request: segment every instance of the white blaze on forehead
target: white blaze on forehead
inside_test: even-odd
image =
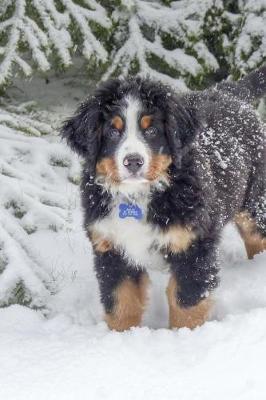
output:
[[[127,125],[128,136],[132,137],[136,136],[138,128],[138,120],[139,114],[141,110],[141,105],[139,100],[137,99],[133,99],[132,97],[128,97],[126,100],[127,105],[125,109],[125,113],[124,113]]]
[[[147,170],[148,164],[150,156],[149,155],[149,150],[142,137],[141,134],[138,121],[142,107],[141,101],[130,96],[126,97],[126,105],[124,109],[123,115],[125,120],[125,126],[124,139],[118,149],[117,154],[117,162],[120,175],[122,178],[126,178],[128,174],[126,169],[123,164],[123,160],[127,155],[136,153],[140,155],[144,160],[144,164],[142,170],[144,174]]]
[[[125,126],[126,124],[125,134],[125,138],[124,147],[129,150],[129,153],[137,152],[136,146],[144,144],[140,140],[139,135],[138,120],[141,109],[141,104],[139,100],[131,97],[126,97],[126,106],[124,110]]]

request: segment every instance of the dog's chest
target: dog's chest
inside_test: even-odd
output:
[[[142,266],[148,269],[167,269],[168,267],[165,258],[160,251],[161,246],[160,233],[157,229],[147,222],[147,202],[143,201],[137,204],[138,209],[135,213],[129,212],[129,216],[122,215],[121,217],[121,202],[117,201],[114,205],[111,213],[106,217],[95,224],[95,229],[105,238],[111,241],[115,248],[122,250],[125,256],[131,264],[138,266]],[[126,204],[122,204],[125,209],[122,206],[122,211],[127,215]],[[138,219],[139,215],[139,210],[141,210],[142,217]]]

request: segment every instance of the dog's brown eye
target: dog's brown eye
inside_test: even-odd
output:
[[[124,125],[124,123],[121,117],[117,115],[113,117],[111,123],[113,128],[118,130],[121,131],[123,129]]]
[[[147,130],[151,125],[152,121],[152,116],[150,115],[146,115],[142,116],[142,117],[140,121],[140,125],[143,130]]]

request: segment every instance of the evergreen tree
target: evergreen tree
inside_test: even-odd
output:
[[[79,167],[78,161],[63,144],[55,143],[51,144],[39,135],[52,133],[52,127],[43,122],[36,122],[37,118],[33,111],[31,116],[26,112],[25,107],[21,106],[17,109],[13,106],[7,106],[5,111],[0,111],[0,306],[16,303],[24,304],[33,307],[44,307],[48,296],[52,289],[50,273],[44,267],[38,254],[38,250],[30,240],[31,235],[39,230],[51,230],[55,231],[66,229],[69,223],[71,205],[64,193],[67,181],[72,186],[71,182],[77,183]],[[67,178],[62,188],[62,172]]]
[[[218,63],[206,46],[203,39],[204,25],[204,17],[209,7],[209,2],[202,1],[198,3],[189,1],[175,2],[169,7],[156,2],[150,2],[139,0],[130,1],[122,0],[120,6],[111,14],[117,26],[116,34],[114,40],[115,45],[112,54],[112,63],[103,77],[106,78],[113,74],[139,73],[162,79],[181,88],[200,84],[203,75],[218,68]]]
[[[237,31],[235,36],[233,58],[232,56],[233,66],[232,71],[236,78],[254,69],[265,62],[266,58],[266,4],[265,0],[238,0],[239,10],[241,16]]]
[[[111,24],[104,8],[94,0],[85,0],[78,2],[70,0],[3,0],[0,6],[0,54],[1,58],[0,69],[0,86],[7,84],[18,68],[26,76],[31,75],[33,66],[43,73],[53,67],[66,67],[70,65],[75,48],[79,47],[82,56],[87,60],[95,59],[100,62],[106,62],[108,57],[107,52],[98,38],[97,33],[104,37],[106,29],[110,28]]]
[[[19,69],[26,77],[35,69],[45,72],[51,69],[68,67],[72,62],[75,55],[82,57],[89,68],[89,74],[94,73],[96,79],[106,78],[112,75],[123,75],[134,73],[148,74],[156,78],[163,79],[181,88],[190,87],[202,87],[210,80],[218,80],[231,74],[237,77],[265,62],[266,10],[265,0],[203,0],[198,2],[190,0],[169,1],[117,0],[2,0],[0,7],[0,86],[8,85]]]

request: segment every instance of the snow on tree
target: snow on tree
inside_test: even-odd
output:
[[[40,136],[45,135],[52,134],[54,131],[53,127],[48,123],[44,121],[43,115],[36,110],[36,105],[33,101],[16,106],[7,102],[6,99],[0,99],[0,126],[7,126],[14,129],[18,132],[32,136]]]
[[[143,75],[149,75],[156,78],[165,80],[183,89],[201,79],[203,75],[218,68],[218,64],[215,58],[208,49],[203,39],[204,29],[204,17],[209,9],[213,6],[213,1],[192,2],[188,0],[171,3],[171,7],[163,5],[158,2],[151,2],[139,0],[121,0],[121,6],[112,15],[119,28],[114,38],[118,48],[113,49],[112,64],[103,77],[108,78],[112,73],[126,75],[130,73],[138,72]]]
[[[72,62],[75,54],[83,58],[90,67],[87,71],[99,78],[138,72],[143,75],[148,74],[156,78],[163,79],[183,89],[187,87],[198,88],[204,86],[208,80],[220,79],[232,74],[236,77],[243,73],[260,65],[265,59],[265,29],[266,23],[265,0],[204,0],[200,1],[184,0],[175,1],[121,0],[32,0],[2,0],[0,6],[0,87],[10,82],[19,69],[26,76],[31,74],[34,68],[43,72],[53,68],[67,68]]]
[[[239,0],[239,10],[241,14],[241,18],[238,30],[238,34],[235,41],[235,48],[233,62],[238,76],[244,74],[265,62],[266,56],[266,0]]]
[[[26,304],[36,308],[44,306],[51,290],[51,276],[43,266],[38,254],[38,250],[29,241],[29,237],[38,230],[45,230],[49,229],[55,231],[65,229],[68,225],[70,217],[70,196],[66,199],[65,190],[67,181],[77,183],[78,171],[78,162],[63,144],[50,142],[40,137],[23,135],[16,128],[16,119],[12,128],[0,124],[0,306],[15,303]],[[9,114],[10,121],[13,115]],[[34,122],[32,128],[36,129]]]
[[[58,65],[65,67],[70,66],[73,52],[79,45],[84,58],[88,60],[93,59],[103,63],[107,61],[107,52],[101,42],[97,37],[97,31],[101,32],[110,27],[110,22],[103,7],[94,0],[85,0],[79,3],[68,0],[2,0],[0,6],[0,87],[7,83],[18,69],[22,71],[25,76],[29,76],[32,72],[33,65],[39,70],[44,72],[50,69],[52,65]]]

